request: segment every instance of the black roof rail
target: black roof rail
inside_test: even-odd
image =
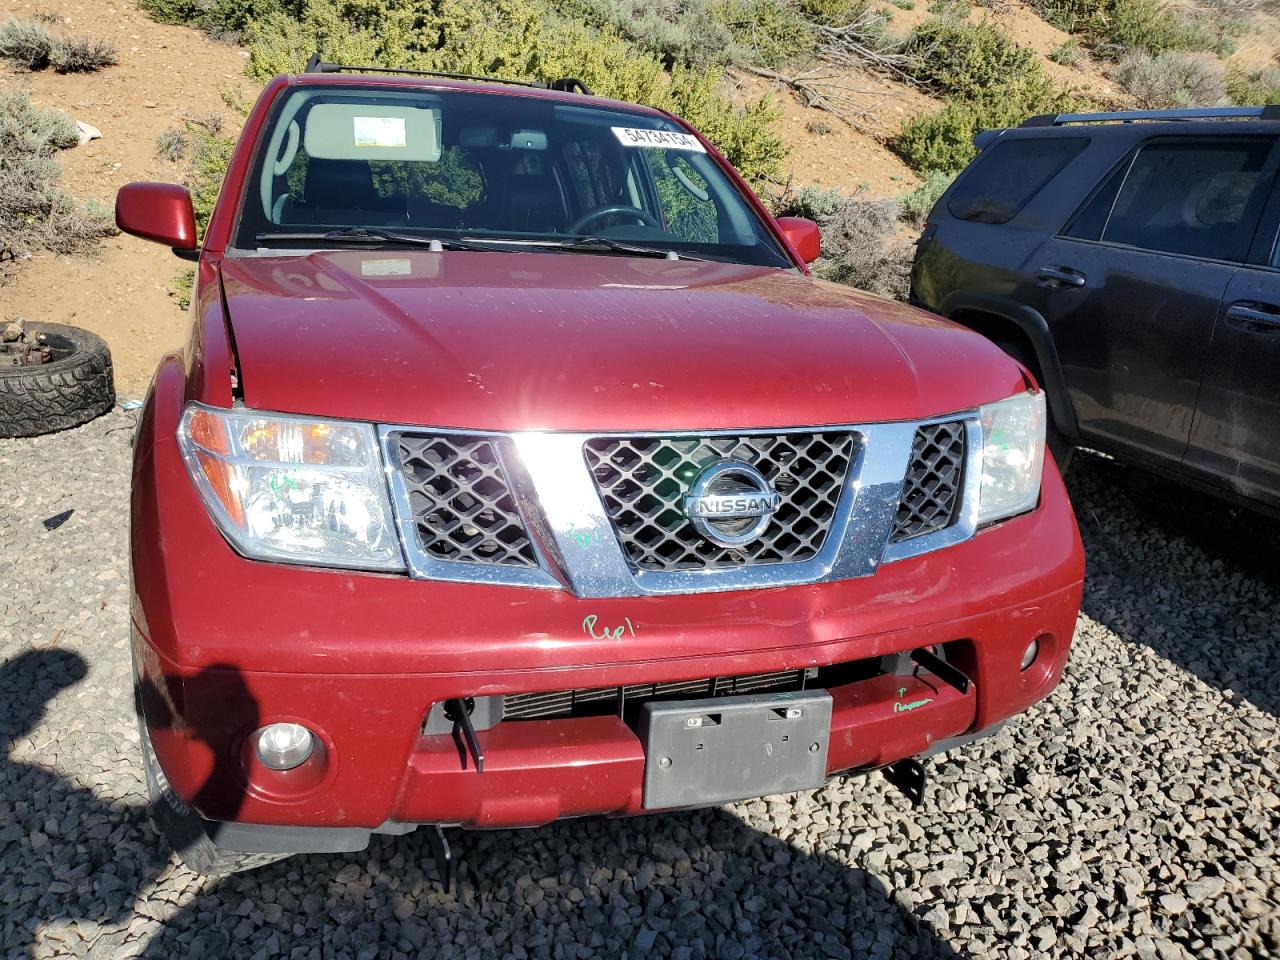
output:
[[[505,78],[478,76],[460,73],[384,67],[343,65],[324,62],[318,52],[309,57],[303,73],[338,73],[342,72],[399,74],[512,85],[588,95],[592,95],[591,90],[578,78],[563,78],[550,81],[525,81]]]
[[[1129,122],[1142,121],[1180,121],[1229,119],[1280,120],[1280,103],[1264,106],[1236,107],[1216,107],[1064,114],[1044,114],[1033,116],[1022,122],[1021,127],[1059,126],[1077,123]]]

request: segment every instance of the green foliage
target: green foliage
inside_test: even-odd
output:
[[[929,214],[940,197],[955,179],[955,174],[935,169],[926,171],[922,183],[900,198],[901,214],[903,219],[918,228],[923,226]]]
[[[868,4],[865,0],[800,0],[799,7],[804,17],[814,24],[839,27],[849,24],[866,12]]]
[[[775,178],[787,149],[771,128],[778,110],[767,97],[737,109],[719,92],[720,72],[676,66],[669,74],[656,56],[640,53],[618,33],[578,21],[546,17],[537,0],[494,0],[481,6],[466,0],[300,0],[298,17],[279,9],[249,24],[245,36],[249,44],[251,74],[263,80],[279,72],[297,72],[317,48],[327,60],[514,77],[578,77],[600,95],[652,105],[685,117],[705,133],[748,178]]]
[[[1041,70],[1034,51],[1018,44],[994,22],[986,19],[974,23],[948,18],[933,18],[921,24],[909,38],[905,52],[912,58],[911,72],[920,81],[937,92],[968,98],[981,96],[1001,84],[1016,83],[1039,76]]]
[[[1054,49],[1048,54],[1049,59],[1056,63],[1066,66],[1072,66],[1078,63],[1081,56],[1081,48],[1078,39],[1074,37],[1070,37]]]
[[[1085,107],[1086,100],[1072,91],[1059,91],[1046,76],[1038,72],[1016,82],[999,85],[972,99],[949,98],[940,112],[915,117],[907,122],[897,137],[890,142],[891,148],[918,172],[937,170],[957,174],[977,154],[972,139],[982,130],[1014,126],[1033,114],[1077,111]]]
[[[186,183],[191,193],[196,217],[198,234],[202,238],[220,190],[236,142],[235,138],[222,134],[220,120],[213,118],[187,118],[186,129],[190,144],[191,164],[186,177]]]
[[[1216,43],[1210,33],[1193,19],[1180,20],[1161,0],[1033,0],[1033,5],[1042,16],[1057,27],[1080,37],[1104,56],[1116,57],[1130,50],[1139,49],[1154,53],[1176,49],[1203,49]]]
[[[1232,103],[1239,105],[1263,105],[1280,103],[1280,66],[1274,66],[1252,73],[1246,73],[1234,67],[1228,69],[1226,77],[1226,86],[1227,94]]]
[[[138,6],[152,18],[160,22],[197,27],[215,35],[224,36],[236,36],[243,32],[252,21],[275,11],[299,6],[298,0],[137,0]]]
[[[815,25],[806,16],[799,3],[794,0],[718,0],[717,18],[727,25],[736,42],[747,50],[750,61],[772,68],[778,68],[813,54],[817,40]],[[823,16],[827,16],[836,4],[825,4]]]
[[[70,254],[86,248],[100,238],[115,233],[110,214],[96,203],[81,203],[64,192],[59,185],[61,170],[54,156],[58,151],[78,144],[74,123],[62,112],[35,107],[22,90],[0,91],[0,262],[41,250]]]

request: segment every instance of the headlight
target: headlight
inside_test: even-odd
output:
[[[983,436],[983,460],[978,521],[980,525],[1016,515],[1034,508],[1039,498],[1045,446],[1046,414],[1044,393],[1024,394],[982,407],[980,411]]]
[[[231,411],[192,405],[186,410],[178,433],[181,450],[198,489],[219,529],[243,555],[255,558],[340,567],[388,570],[404,569],[392,518],[374,432],[371,425],[242,411]]]

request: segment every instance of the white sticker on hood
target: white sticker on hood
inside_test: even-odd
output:
[[[377,117],[355,116],[353,120],[354,132],[354,146],[361,147],[403,148],[407,145],[405,117]]]
[[[412,272],[410,259],[396,259],[381,258],[361,260],[361,275],[367,277],[398,276],[409,276]]]
[[[652,147],[683,150],[701,153],[706,153],[704,146],[697,138],[689,134],[668,131],[618,127],[611,127],[613,133],[624,146],[633,147]]]

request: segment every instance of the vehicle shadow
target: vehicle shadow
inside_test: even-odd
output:
[[[63,738],[75,735],[41,726],[48,703],[59,693],[83,681],[89,667],[79,654],[57,648],[26,651],[0,664],[0,739],[5,747],[0,766],[0,880],[0,958],[33,957],[42,926],[60,920],[95,926],[127,923],[137,894],[159,875],[164,865],[156,831],[150,826],[145,805],[106,801],[89,788],[57,773],[40,760],[52,763],[72,750]],[[74,936],[59,930],[69,952],[95,936],[91,933]],[[117,762],[103,756],[104,766]]]
[[[306,956],[318,949],[356,957],[384,956],[391,950],[410,956],[509,956],[737,958],[954,958],[960,956],[925,920],[900,905],[878,878],[825,852],[802,850],[748,825],[726,809],[714,809],[627,820],[587,819],[561,822],[531,831],[449,832],[461,870],[456,891],[441,890],[425,830],[402,837],[374,837],[368,852],[298,857],[211,885],[151,940],[144,956],[158,960],[197,949],[206,956],[283,952]],[[268,889],[280,909],[262,911],[263,926],[247,935],[234,905],[257,901]]]
[[[1173,483],[1102,457],[1080,452],[1067,478],[1088,560],[1081,611],[1121,637],[1146,646],[1220,691],[1246,700],[1261,710],[1280,717],[1280,522],[1192,492]]]

